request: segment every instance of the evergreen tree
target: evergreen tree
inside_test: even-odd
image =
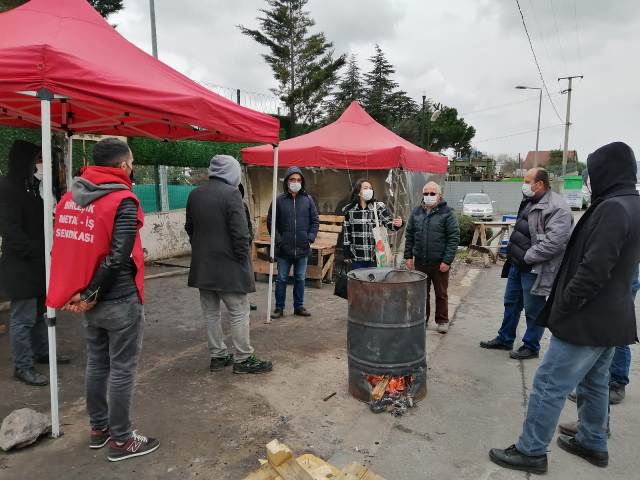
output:
[[[375,47],[376,53],[369,59],[372,64],[372,69],[364,75],[365,83],[364,106],[368,113],[377,121],[388,126],[391,119],[390,99],[398,85],[391,77],[396,72],[392,64],[387,60],[380,46],[376,43]]]
[[[123,0],[88,0],[88,2],[105,18],[111,14],[120,11],[124,7]],[[0,12],[9,10],[25,3],[28,0],[0,0]]]
[[[345,63],[345,55],[334,58],[333,43],[327,41],[324,33],[309,34],[309,29],[315,25],[314,21],[304,9],[309,0],[267,0],[268,8],[259,10],[264,16],[258,17],[259,29],[254,30],[239,26],[242,33],[252,38],[258,43],[269,48],[269,53],[262,56],[270,66],[278,83],[278,88],[273,90],[280,98],[289,110],[290,136],[294,136],[297,122],[301,122],[313,125],[319,120],[324,99],[328,96],[337,79],[337,72]]]
[[[339,83],[330,100],[326,106],[328,121],[332,121],[339,117],[342,113],[354,100],[362,103],[364,94],[364,88],[359,66],[355,55],[351,55],[346,70]]]

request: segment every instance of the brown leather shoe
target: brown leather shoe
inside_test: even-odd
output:
[[[294,315],[299,316],[305,317],[309,317],[312,315],[303,307],[301,307],[294,310]]]
[[[271,315],[271,318],[274,319],[278,319],[283,317],[284,315],[284,313],[282,309],[276,308]]]
[[[558,431],[562,434],[571,437],[575,437],[577,433],[579,425],[578,420],[573,422],[564,423],[558,425]],[[611,437],[611,430],[608,424],[607,431],[608,437]]]

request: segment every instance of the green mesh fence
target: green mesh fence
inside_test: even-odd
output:
[[[133,186],[133,191],[139,199],[144,213],[151,213],[160,211],[160,206],[158,203],[158,195],[157,193],[158,185],[154,184],[142,184]],[[187,185],[168,185],[169,208],[170,210],[186,208],[187,200],[190,193],[197,186]]]

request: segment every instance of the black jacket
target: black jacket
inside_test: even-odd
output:
[[[448,205],[443,201],[429,214],[421,204],[413,210],[408,222],[405,234],[405,246],[404,259],[414,258],[417,263],[428,265],[434,265],[442,263],[452,265],[459,244],[460,234],[458,222],[453,210]]]
[[[232,293],[249,293],[255,291],[254,277],[250,259],[250,237],[245,210],[240,192],[237,188],[214,176],[207,183],[190,192],[187,203],[185,228],[189,236],[192,248],[191,268],[187,285],[200,289]]]
[[[622,346],[634,343],[637,339],[635,311],[631,290],[632,276],[640,260],[640,198],[635,188],[636,176],[636,163],[632,150],[625,143],[617,142],[600,148],[589,156],[587,162],[592,192],[592,204],[576,226],[570,239],[552,291],[538,320],[539,324],[548,327],[555,337],[573,344],[589,346]]]
[[[531,272],[531,266],[527,265],[524,259],[526,252],[532,247],[532,242],[528,220],[528,216],[533,204],[533,199],[524,199],[521,203],[519,207],[517,219],[508,243],[507,250],[509,262],[514,265],[522,272]]]
[[[34,176],[36,155],[41,151],[39,146],[19,140],[14,143],[9,154],[9,168],[7,176],[0,178],[0,235],[2,239],[2,252],[0,258],[0,294],[12,300],[40,297],[45,296],[45,270],[43,218],[44,212],[43,202],[39,194],[38,183]]]
[[[277,257],[294,259],[310,255],[310,244],[315,241],[319,227],[319,218],[317,208],[311,196],[306,193],[304,177],[302,183],[302,188],[295,197],[288,191],[288,178],[295,173],[302,175],[301,169],[292,166],[287,172],[284,181],[284,192],[277,197],[276,202],[277,209],[276,216],[276,231],[275,240]],[[267,224],[270,234],[271,224],[272,206],[270,206],[267,220]]]

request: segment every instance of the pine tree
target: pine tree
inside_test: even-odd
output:
[[[239,26],[243,34],[252,38],[258,43],[269,48],[269,53],[262,56],[270,66],[278,83],[278,88],[273,90],[280,98],[289,110],[289,136],[295,135],[296,123],[301,122],[313,125],[319,120],[324,99],[328,96],[337,79],[337,72],[345,63],[345,55],[334,58],[333,43],[327,41],[324,33],[309,34],[309,29],[315,25],[314,21],[304,9],[309,0],[267,0],[268,8],[259,10],[264,16],[258,17],[259,29],[254,30]]]
[[[391,113],[389,105],[391,96],[398,85],[391,77],[396,72],[392,64],[387,60],[380,46],[376,43],[375,47],[376,53],[369,59],[372,64],[372,69],[364,75],[365,83],[364,106],[368,113],[377,121],[388,126],[391,119]]]
[[[124,7],[123,0],[86,0],[105,18],[111,14],[120,11]],[[0,12],[9,10],[25,3],[28,0],[0,0]]]
[[[326,107],[328,120],[332,121],[339,117],[342,113],[354,100],[362,103],[364,95],[364,87],[356,56],[351,54],[346,70]]]

